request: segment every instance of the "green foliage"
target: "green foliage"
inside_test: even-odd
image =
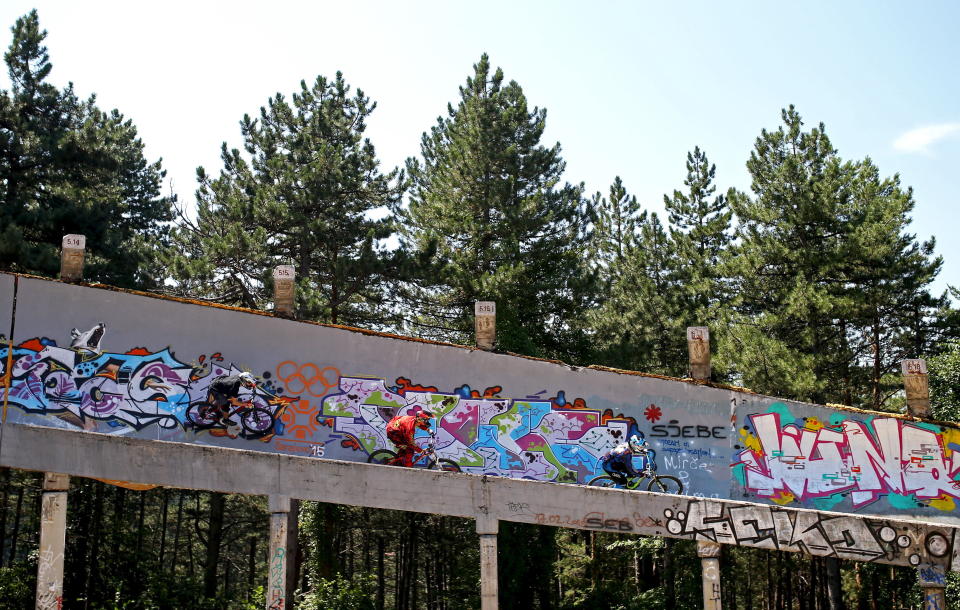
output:
[[[320,76],[310,86],[304,80],[290,102],[278,92],[255,119],[245,115],[240,123],[245,152],[222,145],[221,155],[224,166],[218,178],[210,178],[203,168],[198,168],[198,208],[195,222],[184,217],[174,236],[178,249],[169,261],[182,293],[230,304],[263,309],[271,299],[273,266],[291,263],[296,269],[298,315],[303,318],[356,325],[383,326],[389,317],[383,288],[399,263],[380,244],[394,233],[392,218],[378,214],[397,203],[403,190],[403,174],[397,170],[381,175],[373,144],[363,136],[368,118],[376,106],[359,89],[353,94],[339,71],[332,81]]]
[[[320,579],[312,580],[310,584],[310,592],[304,595],[297,607],[303,610],[325,610],[335,608],[339,610],[374,610],[377,584],[375,575],[358,575],[349,580],[338,574],[331,580]]]
[[[821,125],[805,132],[799,115],[792,106],[782,112],[783,125],[775,131],[762,130],[747,165],[752,177],[753,196],[731,190],[729,202],[739,221],[736,244],[726,250],[724,272],[731,278],[732,306],[723,317],[729,332],[719,343],[717,364],[735,371],[741,382],[757,391],[817,402],[834,402],[883,408],[897,391],[890,376],[907,353],[922,354],[957,328],[946,311],[946,297],[934,298],[928,290],[942,263],[933,253],[933,242],[918,244],[906,230],[914,204],[911,191],[902,189],[897,176],[883,180],[869,158],[856,163],[840,159]]]
[[[504,349],[531,355],[578,356],[572,344],[580,338],[569,327],[584,291],[580,244],[586,237],[588,209],[581,196],[582,187],[559,183],[565,166],[558,145],[548,148],[540,144],[547,112],[537,108],[529,109],[521,87],[514,81],[505,84],[502,70],[492,70],[484,54],[460,91],[460,100],[421,140],[422,160],[411,159],[406,163],[413,185],[408,209],[403,215],[403,242],[430,264],[407,295],[416,316],[410,322],[418,333],[466,343],[473,327],[473,301],[496,300],[498,345]]]
[[[20,562],[18,562],[9,567],[0,567],[0,610],[18,610],[33,606],[35,597],[36,577],[36,565],[30,566]]]
[[[44,43],[46,32],[41,30],[36,10],[17,20],[13,28],[13,40],[5,57],[13,88],[0,92],[0,268],[49,276],[58,273],[61,238],[68,233],[84,234],[88,238],[84,278],[125,287],[154,288],[162,277],[156,258],[167,245],[172,199],[159,196],[164,173],[159,162],[149,163],[143,157],[143,145],[132,122],[116,110],[105,112],[97,107],[95,97],[80,101],[70,85],[62,91],[45,81],[52,68]]]
[[[933,415],[935,419],[946,421],[960,422],[960,343],[954,341],[949,343],[940,354],[928,360],[929,385]]]

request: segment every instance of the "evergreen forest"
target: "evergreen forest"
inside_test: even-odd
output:
[[[953,288],[938,294],[933,287],[943,263],[933,242],[910,233],[915,194],[896,174],[884,175],[870,158],[842,158],[825,125],[788,105],[775,125],[758,125],[753,148],[742,152],[751,181],[749,191],[726,188],[722,173],[696,141],[677,163],[687,177],[663,198],[664,214],[647,209],[618,175],[599,193],[568,176],[560,143],[544,141],[548,110],[527,100],[522,87],[484,53],[450,89],[452,101],[425,130],[403,167],[383,168],[365,129],[378,105],[343,74],[308,75],[285,92],[264,92],[265,104],[239,119],[237,144],[220,144],[222,167],[197,169],[196,207],[165,193],[162,161],[147,159],[136,126],[120,112],[48,82],[52,64],[36,10],[16,21],[4,59],[12,86],[0,92],[0,270],[54,277],[58,274],[60,239],[69,232],[87,235],[86,281],[255,309],[271,309],[273,266],[290,263],[297,271],[296,317],[463,344],[473,343],[473,301],[497,302],[497,350],[581,365],[591,364],[683,378],[689,374],[685,327],[711,327],[714,380],[785,398],[892,412],[904,411],[900,360],[927,358],[936,419],[960,421],[960,318]],[[263,609],[267,570],[267,499],[164,488],[139,491],[74,477],[69,504],[63,607],[81,609]],[[472,520],[303,502],[297,504],[296,607],[302,609],[453,610],[479,608],[479,542]],[[498,544],[502,609],[685,609],[701,607],[700,566],[693,542],[503,523]],[[721,558],[724,608],[732,610],[908,609],[921,603],[916,570],[727,546]],[[0,608],[32,608],[36,575],[42,474],[2,468],[0,475]],[[958,582],[951,580],[947,598],[960,603]]]

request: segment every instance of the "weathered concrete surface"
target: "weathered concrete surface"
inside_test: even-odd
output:
[[[0,335],[7,337],[11,337],[10,327],[12,320],[15,276],[4,274],[0,274]]]
[[[384,427],[391,416],[427,409],[436,413],[437,454],[458,463],[466,473],[569,483],[587,483],[600,472],[599,457],[631,434],[643,435],[655,451],[652,461],[660,473],[679,477],[688,495],[846,513],[868,514],[960,524],[960,450],[960,427],[891,415],[811,405],[691,382],[592,368],[582,368],[468,348],[277,318],[267,315],[102,288],[19,277],[11,401],[7,422],[165,441],[358,462],[379,448],[389,447]],[[255,396],[264,427],[252,431],[243,425],[202,427],[191,420],[213,378],[246,369],[259,377],[272,396]],[[13,276],[0,274],[0,309],[12,288]]]
[[[497,520],[708,541],[899,565],[930,566],[948,569],[955,552],[955,528],[944,525],[775,507],[722,500],[711,500],[493,477],[488,477],[298,457],[176,443],[163,443],[91,433],[9,424],[0,447],[0,465],[12,467],[234,493],[282,496],[344,504],[477,518],[479,529],[492,533]]]
[[[41,610],[59,610],[62,606],[63,575],[66,527],[67,503],[69,477],[63,474],[47,472],[44,477],[41,514],[41,525],[38,555],[36,598],[36,609]]]

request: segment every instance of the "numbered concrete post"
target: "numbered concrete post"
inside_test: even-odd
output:
[[[480,541],[481,583],[481,610],[498,610],[498,549],[497,545],[498,521],[487,516],[483,515],[476,518],[476,526]]]
[[[45,473],[44,477],[41,509],[40,536],[37,573],[36,606],[37,610],[59,610],[62,606],[62,596],[67,500],[67,492],[69,485],[69,476],[63,474]]]
[[[901,362],[907,405],[908,414],[917,417],[930,417],[930,402],[927,369],[925,359],[908,359]]]
[[[63,237],[61,252],[61,262],[60,277],[61,281],[76,282],[82,280],[85,252],[85,235],[69,234]]]
[[[689,363],[690,375],[693,379],[704,380],[709,380],[712,372],[711,367],[710,338],[708,327],[687,327],[687,338],[689,357]]]
[[[268,500],[270,513],[270,530],[268,564],[268,584],[266,592],[266,610],[283,610],[292,607],[292,600],[287,599],[286,589],[288,564],[287,549],[287,530],[288,516],[290,512],[290,498],[283,496],[274,496],[270,495]]]
[[[475,323],[476,343],[479,348],[487,350],[493,349],[496,339],[496,306],[495,302],[487,301],[477,301],[475,304]]]
[[[720,559],[720,545],[709,541],[698,541],[697,551],[701,561],[703,600],[704,610],[721,610]],[[689,358],[689,367],[691,378],[699,380],[709,380],[712,372],[709,333],[709,327],[687,327],[687,338]]]
[[[274,286],[274,309],[277,314],[289,317],[294,316],[295,292],[295,268],[291,265],[281,265],[274,268],[273,274]]]

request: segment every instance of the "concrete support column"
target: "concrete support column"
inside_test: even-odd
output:
[[[945,566],[932,564],[918,566],[918,573],[919,583],[923,593],[923,610],[946,610],[947,606],[945,597],[946,577],[947,570]]]
[[[476,525],[480,540],[481,584],[481,610],[498,610],[498,552],[497,543],[498,523],[496,519],[484,516],[477,518]]]
[[[908,359],[901,362],[907,405],[907,413],[913,417],[926,418],[931,417],[931,410],[926,362],[922,359]],[[933,565],[927,565],[918,567],[918,580],[923,593],[923,610],[943,610],[947,608],[945,596],[946,576],[945,570],[941,566]]]
[[[62,595],[67,499],[67,490],[69,486],[69,476],[64,474],[44,473],[41,515],[41,525],[37,573],[36,606],[37,610],[59,610],[62,606]]]
[[[698,541],[697,551],[701,561],[703,596],[703,610],[722,610],[720,579],[720,558],[721,546],[717,543],[706,541]]]
[[[721,596],[720,573],[720,544],[708,541],[698,541],[697,553],[701,560],[701,569],[704,610],[718,610],[722,609]],[[712,373],[709,327],[687,327],[687,335],[690,375],[693,379],[709,381]]]
[[[266,592],[266,610],[284,610],[292,607],[292,600],[287,600],[286,588],[288,567],[287,546],[287,538],[288,518],[290,511],[290,497],[270,495],[269,499],[270,521],[270,531],[268,563],[268,584]]]

